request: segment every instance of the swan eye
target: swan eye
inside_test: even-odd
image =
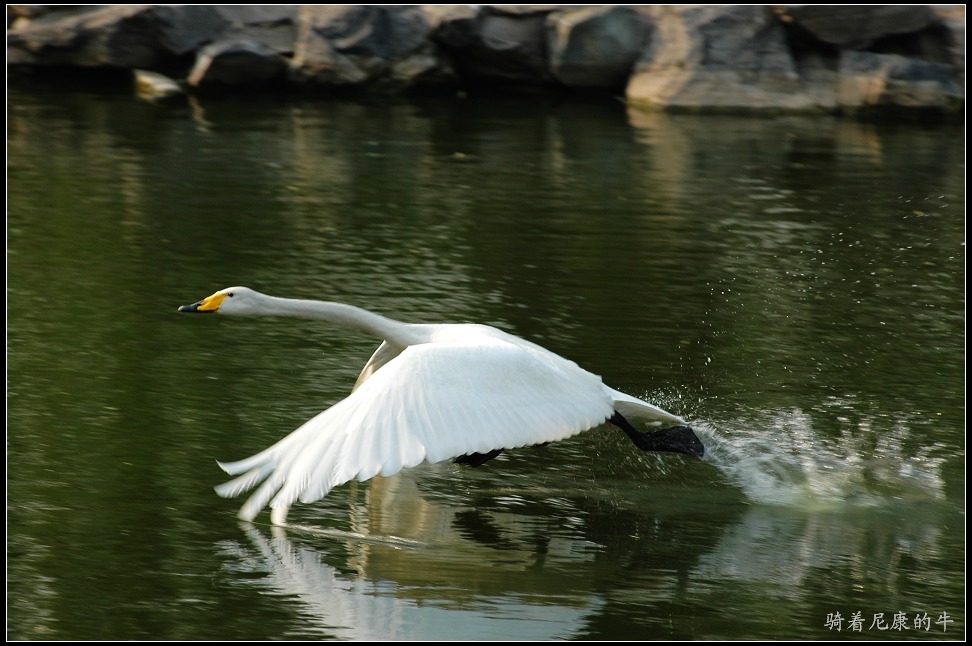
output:
[[[231,292],[226,295],[229,297],[233,297],[235,293]]]

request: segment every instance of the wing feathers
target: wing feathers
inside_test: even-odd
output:
[[[480,453],[564,439],[602,423],[614,413],[613,391],[603,385],[600,378],[557,356],[496,339],[486,339],[472,343],[437,343],[411,346],[390,359],[391,352],[376,352],[380,368],[367,375],[347,398],[323,412],[274,445],[252,457],[219,466],[232,475],[243,474],[215,489],[221,496],[235,496],[262,483],[240,511],[239,516],[250,521],[269,503],[274,508],[287,508],[296,501],[309,502],[320,499],[334,487],[353,479],[366,480],[379,474],[388,476],[426,461],[435,462],[475,452]]]

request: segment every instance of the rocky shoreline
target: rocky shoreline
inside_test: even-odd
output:
[[[965,5],[758,5],[681,6],[435,5],[393,6],[357,5],[245,5],[241,6],[169,5],[81,6],[7,5],[7,73],[108,71],[138,74],[138,87],[149,96],[189,93],[250,91],[388,93],[506,87],[612,94],[645,109],[698,112],[846,114],[860,116],[930,115],[959,120],[964,115]]]

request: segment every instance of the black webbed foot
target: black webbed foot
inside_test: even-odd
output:
[[[498,456],[503,450],[502,448],[485,453],[472,453],[460,456],[453,459],[453,463],[461,464],[473,467],[478,467],[490,460]]]
[[[616,412],[608,421],[623,430],[639,449],[650,451],[678,452],[700,458],[704,456],[705,448],[701,441],[692,429],[687,426],[676,426],[652,432],[644,432],[636,430],[620,413]]]

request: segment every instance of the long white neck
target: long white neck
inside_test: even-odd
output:
[[[425,341],[420,331],[423,326],[412,325],[393,320],[358,307],[341,303],[276,297],[264,295],[265,314],[271,315],[323,320],[363,331],[385,340],[392,344],[402,348]]]

